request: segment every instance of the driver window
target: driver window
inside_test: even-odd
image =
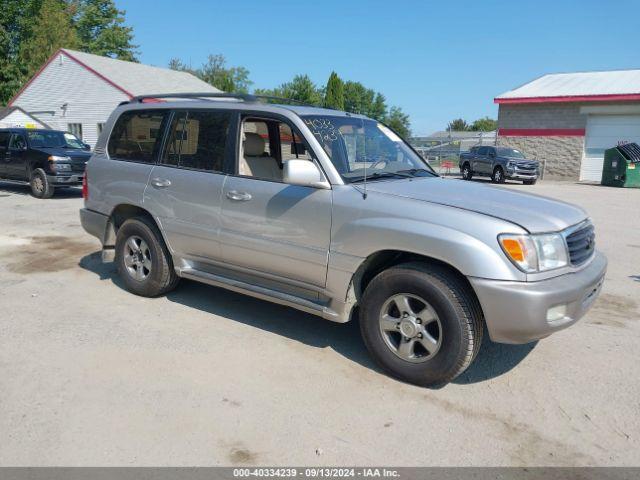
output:
[[[9,147],[12,150],[24,150],[27,146],[26,141],[23,135],[21,134],[13,134],[13,135],[10,142]]]
[[[238,166],[238,175],[279,182],[283,182],[283,163],[293,159],[297,159],[313,161],[313,157],[298,134],[293,132],[291,127],[286,123],[277,120],[258,118],[247,118],[242,121],[241,141]]]

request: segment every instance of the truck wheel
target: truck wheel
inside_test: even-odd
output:
[[[179,280],[175,272],[172,259],[157,227],[149,219],[142,217],[137,217],[125,221],[119,229],[116,238],[115,259],[119,274],[123,280],[127,289],[134,294],[147,297],[154,297],[162,295],[175,288]]]
[[[408,263],[387,269],[376,276],[367,287],[362,299],[360,321],[360,327],[365,345],[378,364],[392,375],[407,382],[423,386],[440,385],[451,381],[467,369],[479,351],[483,333],[483,316],[478,300],[465,282],[445,268],[418,263]]]
[[[43,199],[47,199],[52,197],[55,190],[53,186],[51,186],[47,178],[47,176],[44,170],[40,168],[36,168],[32,173],[30,177],[30,185],[33,196],[37,198]]]
[[[467,180],[471,180],[473,175],[470,167],[469,163],[465,163],[462,168],[461,173],[462,179]]]
[[[500,184],[505,183],[505,178],[503,169],[499,166],[497,166],[493,171],[491,178],[493,183],[498,183]]]
[[[524,180],[523,183],[525,185],[535,185],[537,181],[537,179],[533,179],[535,180]]]

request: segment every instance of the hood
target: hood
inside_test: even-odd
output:
[[[518,225],[533,233],[558,231],[579,223],[587,218],[586,212],[575,205],[536,195],[478,183],[436,177],[438,178],[420,178],[390,181],[375,181],[367,184],[367,191],[379,194],[398,196],[467,210],[502,219]]]
[[[87,162],[91,156],[91,152],[83,150],[78,149],[64,148],[42,148],[38,147],[32,149],[41,152],[47,155],[62,156],[66,156],[70,157],[74,161],[80,161]]]

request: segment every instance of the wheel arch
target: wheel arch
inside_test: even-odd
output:
[[[163,240],[168,247],[168,244],[158,222],[149,211],[141,207],[135,205],[123,203],[113,208],[109,216],[103,241],[103,247],[114,247],[118,230],[127,219],[138,217],[144,217],[151,221],[156,227],[162,236]]]
[[[475,291],[466,276],[454,266],[441,260],[425,255],[403,250],[380,250],[370,255],[361,263],[352,277],[351,286],[350,290],[355,297],[357,303],[359,302],[366,288],[374,277],[383,271],[398,265],[409,263],[418,262],[428,266],[435,266],[448,272],[454,276],[468,288],[470,293],[477,298]]]

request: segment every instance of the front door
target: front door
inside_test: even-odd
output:
[[[8,149],[11,136],[11,132],[5,131],[0,131],[0,178],[6,178],[7,164],[10,160],[9,151]]]
[[[221,196],[226,177],[223,171],[225,155],[232,155],[232,151],[227,152],[232,113],[228,111],[202,110],[185,110],[174,112],[170,125],[164,149],[159,162],[152,170],[144,197],[144,204],[160,223],[173,254],[190,262],[207,263],[220,260],[221,255],[218,236],[220,226]]]
[[[7,153],[6,172],[7,178],[12,178],[18,180],[28,180],[27,175],[26,161],[27,159],[27,144],[24,135],[20,133],[14,133],[11,137]]]
[[[283,162],[293,158],[315,161],[299,134],[293,132],[290,126],[282,120],[262,118],[244,118],[241,125],[241,144],[238,149],[235,175],[228,177],[223,189],[220,239],[224,261],[230,265],[252,270],[257,276],[264,274],[277,277],[285,282],[296,282],[321,287],[325,286],[331,225],[331,190],[284,184],[282,177]]]

